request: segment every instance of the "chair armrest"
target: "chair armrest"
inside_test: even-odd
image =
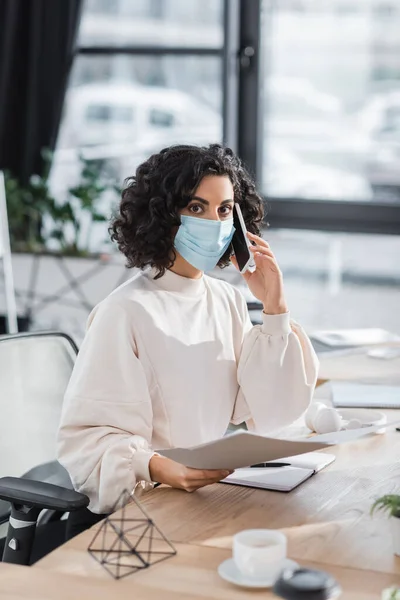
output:
[[[0,479],[0,499],[11,503],[15,505],[24,505],[41,509],[51,509],[64,512],[69,512],[81,509],[87,507],[89,503],[89,498],[84,494],[52,484],[20,478],[10,477],[4,477]]]
[[[10,504],[1,500],[0,501],[0,525],[1,525],[8,522],[10,514],[11,514],[11,508]]]

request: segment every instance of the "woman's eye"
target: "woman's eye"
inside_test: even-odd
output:
[[[189,208],[190,211],[198,214],[198,213],[202,211],[202,207],[199,205],[191,205]],[[201,210],[196,210],[199,209]]]
[[[228,205],[226,206],[222,206],[220,210],[224,212],[222,212],[223,215],[227,215],[232,211],[232,207]]]

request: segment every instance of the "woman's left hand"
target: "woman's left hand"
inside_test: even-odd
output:
[[[254,255],[256,268],[253,272],[247,271],[242,274],[250,290],[255,297],[263,303],[263,312],[271,315],[286,313],[288,310],[284,294],[282,274],[278,265],[275,257],[270,248],[268,243],[260,237],[249,232],[247,232],[249,239],[256,244],[249,249]],[[236,268],[238,268],[236,259],[233,255],[231,259]]]

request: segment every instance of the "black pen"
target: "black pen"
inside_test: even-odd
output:
[[[287,466],[291,466],[290,463],[280,462],[266,462],[262,463],[251,465],[251,468],[268,468],[272,467],[273,468],[277,468]]]

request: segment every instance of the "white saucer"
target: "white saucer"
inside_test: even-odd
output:
[[[232,557],[221,563],[218,568],[219,575],[225,580],[239,586],[249,588],[268,588],[273,586],[276,580],[271,581],[271,578],[266,579],[254,578],[244,575],[239,571]],[[291,568],[293,569],[298,568],[298,564],[292,560],[286,558],[282,563],[282,571],[287,568]]]

